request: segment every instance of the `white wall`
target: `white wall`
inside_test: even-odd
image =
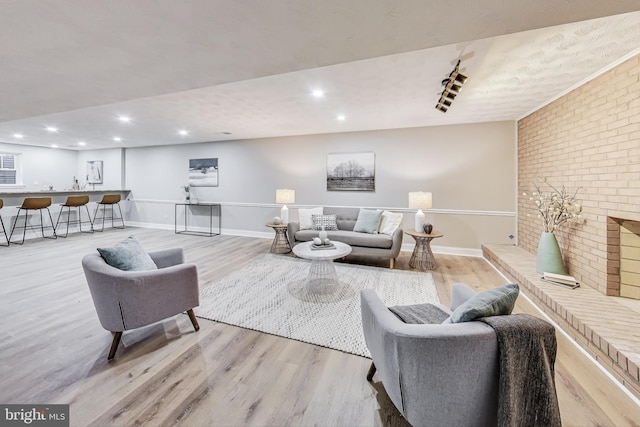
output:
[[[123,163],[124,149],[120,148],[112,149],[90,150],[84,151],[78,151],[77,157],[76,174],[82,189],[87,180],[86,171],[86,167],[87,161],[103,160],[103,184],[95,184],[95,190],[116,190],[125,189],[125,183],[123,177]],[[93,189],[93,184],[88,187]]]
[[[77,152],[69,150],[39,147],[14,144],[9,144],[0,142],[0,152],[20,154],[20,160],[22,171],[24,190],[29,191],[35,191],[47,189],[52,186],[56,189],[71,189],[73,184],[73,179],[76,174],[77,158]]]
[[[22,171],[22,186],[16,187],[0,187],[0,196],[3,200],[5,208],[1,213],[7,232],[15,220],[18,210],[6,208],[21,205],[25,194],[11,194],[11,192],[27,192],[48,191],[50,186],[59,191],[71,190],[76,177],[81,185],[86,181],[86,160],[104,160],[104,184],[95,186],[96,190],[110,191],[123,189],[123,149],[78,151],[38,147],[24,145],[0,143],[0,152],[20,154],[19,166]],[[50,211],[54,223],[58,216],[60,209],[59,205],[67,198],[65,194],[52,194],[53,201]],[[39,231],[29,230],[27,234],[27,238],[39,236]],[[91,199],[94,203],[102,196],[98,194],[92,194]],[[129,206],[126,201],[122,205],[125,212]],[[45,224],[51,223],[46,214],[44,220]],[[93,215],[93,203],[88,208]],[[34,224],[40,224],[38,219]]]
[[[433,242],[434,247],[446,252],[477,251],[482,243],[515,243],[509,236],[515,236],[516,131],[514,122],[488,123],[275,138],[136,148],[75,151],[0,143],[0,150],[22,153],[24,181],[28,190],[40,190],[52,185],[57,189],[69,189],[75,175],[82,186],[86,179],[86,160],[104,161],[104,183],[96,186],[96,190],[132,189],[130,201],[122,204],[130,224],[174,229],[175,203],[183,200],[182,186],[188,183],[188,160],[194,158],[218,157],[219,161],[219,187],[193,188],[192,195],[200,200],[222,204],[223,232],[270,237],[273,232],[263,224],[280,214],[280,206],[275,204],[275,191],[279,188],[296,189],[296,203],[290,206],[290,218],[296,221],[298,206],[353,206],[391,209],[405,214],[404,228],[412,228],[414,212],[408,209],[408,192],[413,191],[432,191],[434,208],[426,212],[428,221],[446,236]],[[376,157],[376,190],[372,192],[334,192],[326,190],[326,154],[341,152],[374,152]],[[192,225],[199,228],[208,227],[208,219],[196,210]],[[413,245],[413,240],[405,235],[405,244]]]
[[[380,207],[405,212],[405,228],[412,228],[413,212],[407,209],[408,191],[432,191],[434,210],[427,212],[427,219],[446,236],[434,242],[434,246],[479,249],[481,243],[513,243],[509,236],[515,234],[515,187],[516,173],[515,150],[516,142],[514,121],[476,124],[274,138],[127,149],[125,153],[126,186],[133,190],[129,219],[135,223],[174,228],[174,202],[183,200],[181,186],[188,183],[188,160],[192,158],[218,157],[219,161],[219,187],[195,188],[191,194],[202,201],[223,203],[223,230],[239,234],[271,233],[263,224],[280,213],[280,208],[275,203],[275,189],[280,188],[296,189],[296,203],[291,210],[292,220],[297,217],[296,206],[318,205]],[[331,192],[326,190],[326,159],[329,152],[374,152],[376,156],[376,192]],[[209,224],[199,217],[194,220],[197,227]]]

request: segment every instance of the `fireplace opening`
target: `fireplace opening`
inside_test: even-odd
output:
[[[640,221],[629,220],[616,218],[609,218],[608,231],[608,270],[608,294],[640,300]]]

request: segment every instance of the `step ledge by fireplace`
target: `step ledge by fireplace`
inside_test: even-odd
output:
[[[511,280],[519,284],[524,292],[567,333],[636,396],[640,398],[640,336],[640,311],[636,311],[619,302],[619,298],[607,296],[587,286],[581,286],[573,290],[543,282],[535,269],[536,261],[535,256],[516,246],[487,244],[482,246],[484,257]]]

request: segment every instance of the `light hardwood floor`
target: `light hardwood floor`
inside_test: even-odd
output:
[[[112,337],[99,324],[80,265],[81,256],[135,234],[148,251],[183,246],[187,260],[198,264],[201,287],[241,268],[257,254],[268,252],[271,240],[224,236],[210,238],[175,234],[169,231],[130,228],[89,235],[72,234],[68,239],[27,241],[24,246],[0,247],[0,269],[3,275],[0,290],[0,403],[70,403],[72,425],[164,426],[173,425],[196,426],[233,425],[277,426],[282,425],[328,425],[351,426],[407,425],[390,402],[377,378],[370,385],[365,378],[370,362],[365,358],[236,327],[200,319],[200,332],[194,332],[187,316],[182,315],[124,334],[115,361],[107,362],[106,357]],[[615,386],[562,335],[558,334],[559,351],[556,366],[556,379],[564,426],[637,425],[640,421],[640,408]],[[435,255],[440,266],[433,274],[441,301],[449,303],[451,284],[464,281],[480,291],[506,282],[484,259]],[[519,298],[515,311],[540,315],[524,298]],[[409,253],[402,253],[395,268],[408,269]]]

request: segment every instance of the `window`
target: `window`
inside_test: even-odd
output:
[[[18,173],[18,164],[19,156],[16,154],[4,153],[0,153],[0,185],[16,185],[21,184],[21,180]]]

